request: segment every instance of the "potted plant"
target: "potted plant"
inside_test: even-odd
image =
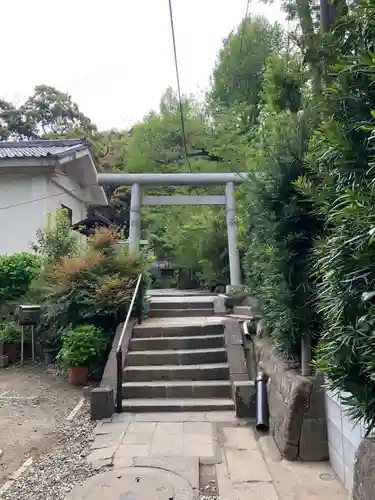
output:
[[[53,364],[55,362],[58,351],[58,347],[53,343],[44,343],[43,346],[44,364],[49,365]]]
[[[37,327],[37,332],[41,357],[46,365],[50,365],[54,363],[56,359],[61,343],[62,328],[54,321],[54,314],[55,310],[51,305],[44,303],[41,309],[40,321]]]
[[[106,350],[108,341],[104,331],[92,325],[87,324],[65,329],[62,334],[62,344],[59,352],[57,358],[63,367],[67,368],[69,383],[76,385],[81,385],[85,384],[88,378],[88,373],[89,367],[95,365]]]
[[[42,332],[40,336],[40,341],[44,358],[44,363],[47,365],[53,364],[55,362],[59,349],[60,335],[54,332],[55,331],[50,329]]]
[[[21,327],[14,321],[7,318],[2,318],[0,321],[0,341],[3,345],[3,354],[7,356],[10,363],[17,361],[20,352],[21,334]]]

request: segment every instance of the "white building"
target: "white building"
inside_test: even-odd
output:
[[[85,140],[72,139],[70,140],[37,140],[14,142],[0,142],[0,254],[8,254],[30,250],[31,243],[35,241],[37,229],[44,229],[47,219],[47,214],[62,206],[66,208],[73,224],[85,218],[89,205],[107,205],[107,200],[103,188],[97,185],[97,174],[90,148]]]

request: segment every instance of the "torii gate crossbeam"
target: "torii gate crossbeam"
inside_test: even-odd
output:
[[[190,205],[194,204],[205,205],[226,205],[226,214],[231,287],[241,285],[241,278],[240,261],[237,246],[236,224],[235,219],[236,212],[235,201],[235,184],[243,182],[247,177],[246,173],[172,173],[150,174],[120,174],[98,174],[98,184],[102,186],[131,186],[130,222],[129,227],[129,243],[131,251],[138,254],[140,249],[141,209],[142,205]],[[164,196],[142,196],[141,186],[160,186],[163,185],[171,186],[176,185],[225,185],[225,196],[188,196],[184,195]]]

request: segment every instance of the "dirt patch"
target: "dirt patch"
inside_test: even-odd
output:
[[[0,458],[0,486],[8,479],[9,475],[17,469],[29,457],[37,458],[48,451],[59,438],[61,424],[77,403],[82,397],[82,389],[69,386],[66,381],[55,369],[41,365],[16,365],[0,371],[0,448],[2,452]]]

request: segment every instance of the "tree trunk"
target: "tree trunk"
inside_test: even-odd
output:
[[[321,89],[321,67],[316,44],[316,35],[314,31],[313,23],[309,0],[296,0],[296,7],[297,15],[299,19],[302,32],[303,44],[304,42],[305,58],[306,62],[310,65],[311,71],[312,86],[315,93],[320,93]]]

